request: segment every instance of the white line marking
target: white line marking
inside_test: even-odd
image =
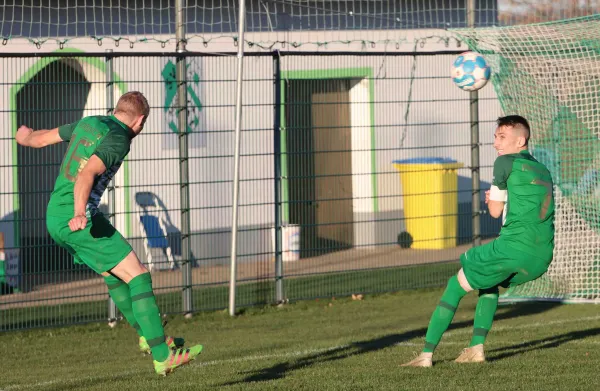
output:
[[[229,359],[217,360],[202,362],[191,362],[188,366],[180,368],[180,371],[184,370],[188,370],[193,367],[202,367],[239,362],[270,359],[275,358],[287,358],[322,353],[339,349],[344,349],[352,345],[340,345],[333,347],[307,350],[283,353],[268,354],[262,355],[247,356]],[[83,380],[102,380],[108,378],[105,376],[89,376],[69,379],[59,379],[31,384],[15,385],[9,385],[2,390],[6,391],[32,389],[59,384],[67,384],[79,382]],[[132,370],[114,374],[109,377],[113,378],[118,377],[123,377],[145,373],[151,374],[151,370],[145,369]]]
[[[237,358],[220,360],[216,360],[205,362],[201,362],[192,366],[208,366],[217,365],[225,363],[231,363],[247,361],[259,360],[275,358],[283,358],[301,356],[327,352],[350,347],[353,345],[349,344],[347,345],[340,345],[338,346],[320,349],[316,349],[301,351],[283,353],[273,354],[269,354],[254,356],[246,356]]]

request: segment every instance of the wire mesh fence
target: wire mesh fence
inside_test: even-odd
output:
[[[480,170],[484,190],[491,180],[493,120],[502,113],[491,88],[480,92],[481,167],[471,167],[469,97],[454,86],[446,72],[456,53],[412,55],[383,53],[366,55],[330,54],[287,55],[275,52],[247,57],[244,70],[238,249],[237,306],[247,306],[292,300],[438,286],[457,270],[457,258],[473,242],[471,170]],[[158,304],[164,315],[227,308],[228,297],[233,177],[234,100],[236,80],[236,57],[189,54],[178,57],[152,54],[125,55],[109,53],[94,55],[77,54],[31,58],[7,56],[0,59],[6,73],[0,81],[9,106],[1,114],[7,126],[1,137],[3,190],[0,196],[0,225],[4,256],[0,329],[8,330],[106,320],[114,316],[103,280],[84,265],[74,264],[71,256],[52,241],[45,228],[46,207],[67,143],[44,149],[28,149],[16,145],[11,132],[23,123],[37,129],[50,128],[91,115],[110,115],[119,96],[127,91],[142,90],[152,109],[144,131],[133,141],[131,151],[102,200],[101,208],[151,271]],[[187,128],[178,129],[175,66],[182,58],[186,62]],[[485,238],[498,233],[499,222],[482,213],[482,233]],[[182,222],[183,214],[189,213],[189,231]],[[186,191],[189,195],[188,207],[181,207]],[[185,163],[190,171],[184,179],[181,169]]]

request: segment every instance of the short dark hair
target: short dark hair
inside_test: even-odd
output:
[[[507,115],[509,116],[499,117],[496,122],[498,127],[506,126],[513,127],[522,127],[525,132],[526,145],[527,145],[531,134],[531,130],[528,121],[524,117],[517,115]]]

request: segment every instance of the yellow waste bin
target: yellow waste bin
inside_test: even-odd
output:
[[[457,194],[458,180],[457,169],[463,167],[463,164],[447,158],[415,158],[411,159],[393,161],[394,166],[399,170],[403,192],[404,214],[406,225],[406,230],[412,238],[412,248],[419,249],[440,249],[456,247],[458,198]]]

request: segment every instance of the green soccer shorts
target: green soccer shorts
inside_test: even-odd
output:
[[[537,279],[546,272],[553,257],[539,258],[513,248],[497,239],[487,244],[471,248],[460,256],[460,261],[466,278],[473,289],[486,289],[498,286],[506,288],[519,285]],[[540,253],[547,253],[547,251],[540,251]]]
[[[62,247],[72,254],[76,263],[83,263],[99,274],[109,271],[122,261],[132,250],[131,246],[123,237],[100,212],[88,220],[86,227],[82,230],[72,232],[68,225],[70,217],[63,217],[47,216],[46,224],[51,237]]]

